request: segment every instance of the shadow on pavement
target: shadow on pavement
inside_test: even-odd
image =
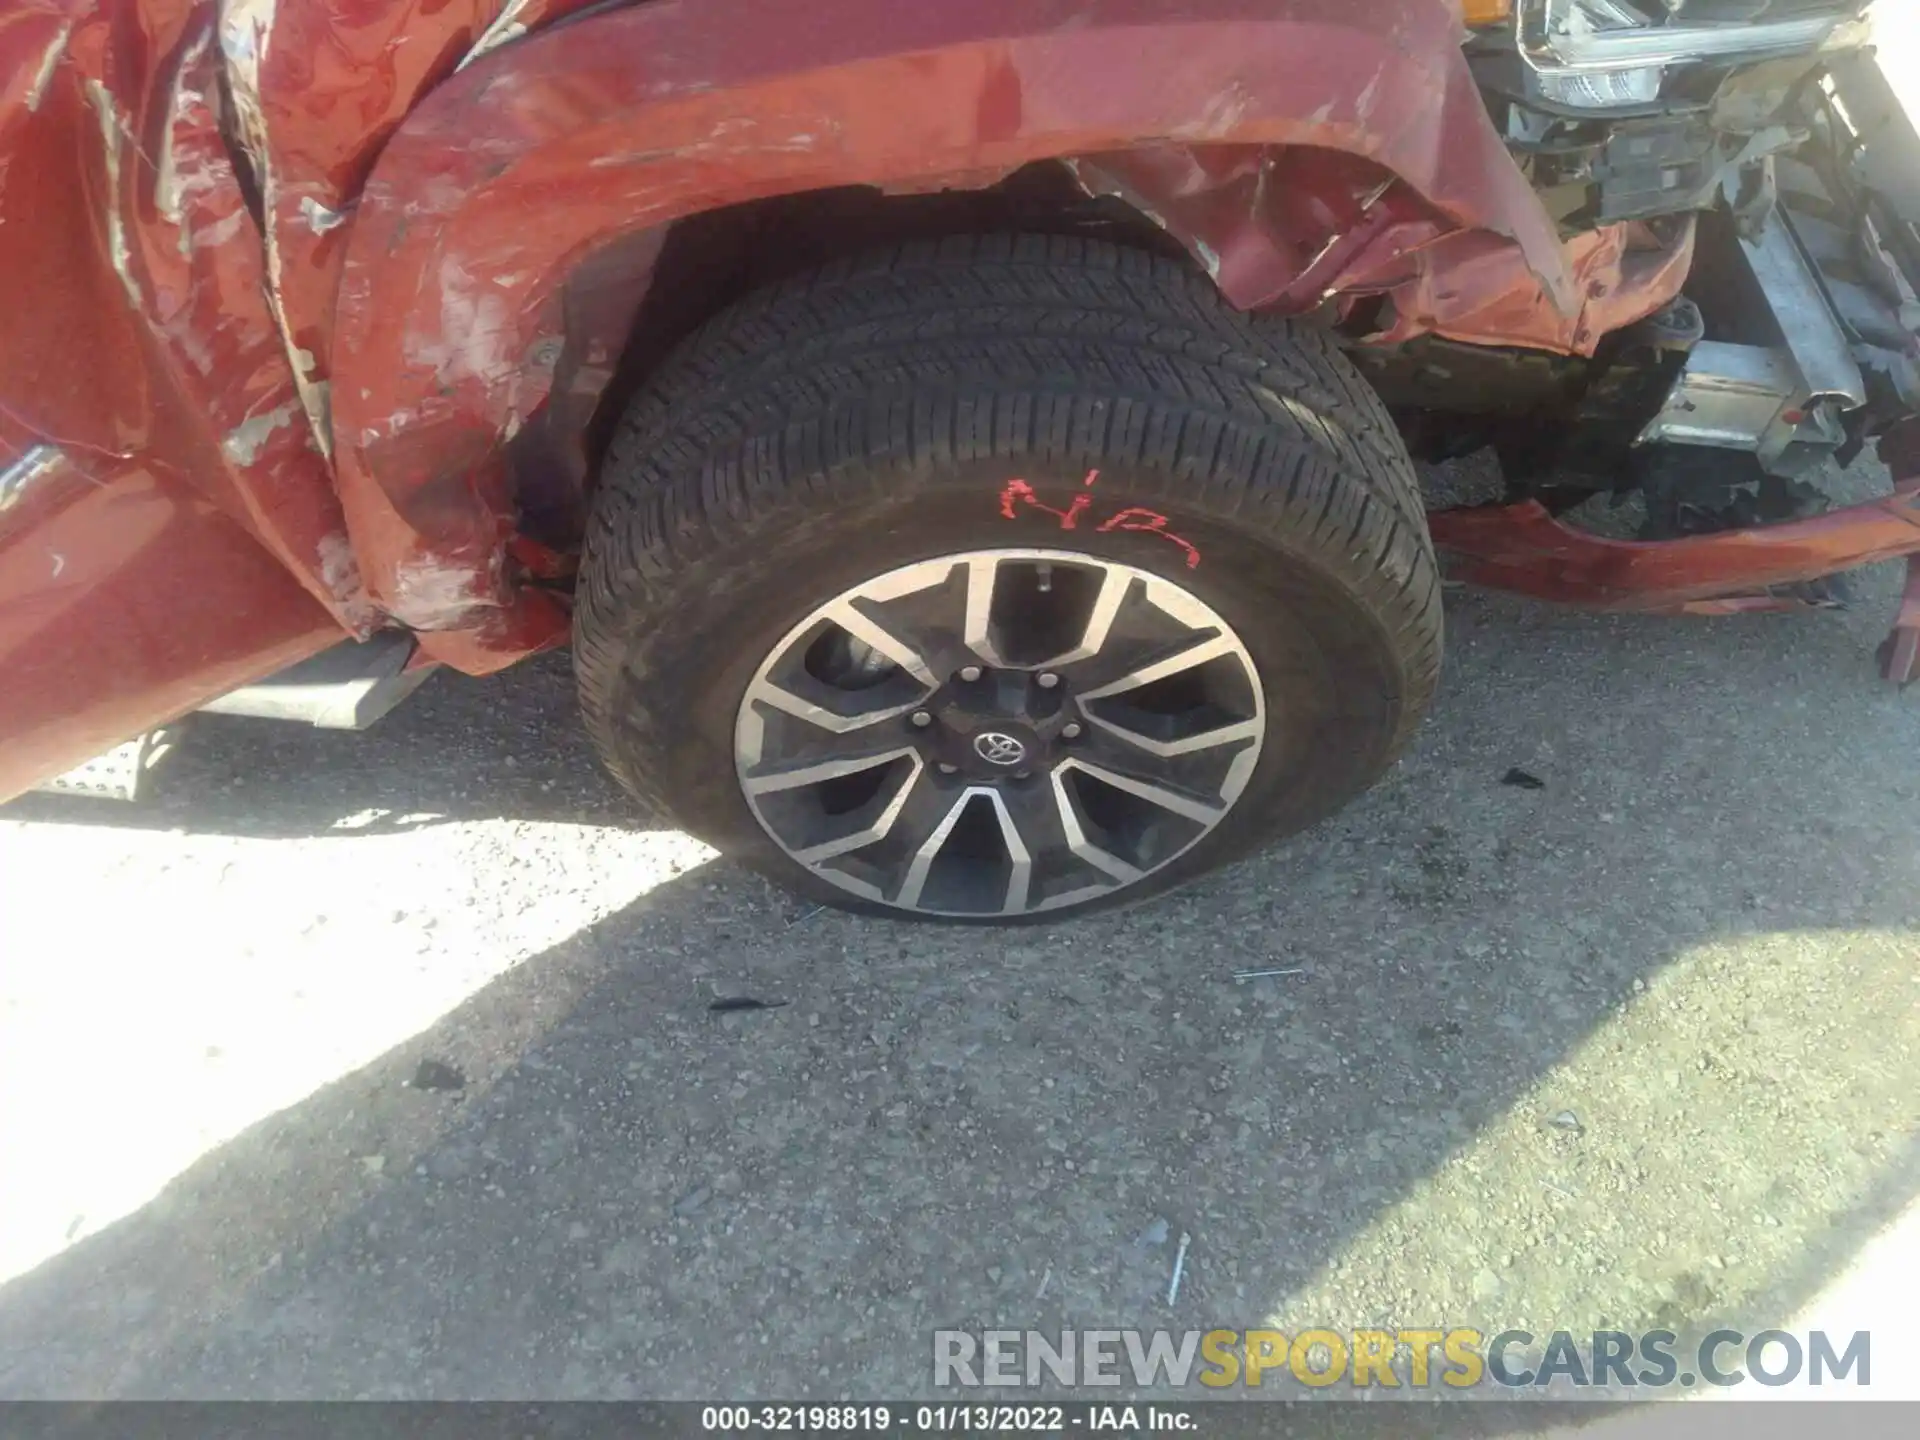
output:
[[[479,680],[443,670],[397,709],[364,732],[325,731],[286,723],[206,714],[189,716],[180,727],[180,744],[152,773],[139,801],[131,804],[78,796],[31,793],[0,808],[6,819],[264,838],[295,838],[331,833],[379,834],[462,821],[501,819],[631,826],[650,823],[604,774],[579,726],[569,656],[556,653],[535,658],[501,675]]]

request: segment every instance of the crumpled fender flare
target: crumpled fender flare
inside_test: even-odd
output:
[[[1460,49],[1462,34],[1453,0],[826,0],[776,7],[757,0],[662,0],[562,24],[485,55],[432,92],[390,140],[363,192],[347,253],[332,360],[333,430],[341,499],[368,589],[438,659],[479,674],[565,638],[566,612],[547,592],[514,583],[506,559],[516,514],[501,447],[545,398],[561,336],[557,294],[572,266],[613,237],[748,199],[847,184],[967,187],[1037,159],[1107,153],[1153,142],[1316,146],[1362,156],[1392,171],[1448,220],[1512,240],[1557,304],[1573,304],[1571,282],[1554,228],[1494,131]]]

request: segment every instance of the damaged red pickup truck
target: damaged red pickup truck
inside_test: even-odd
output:
[[[1920,144],[1879,65],[1861,0],[132,0],[10,0],[0,24],[0,796],[16,793],[199,708],[360,726],[436,664],[480,675],[571,642],[587,729],[616,778],[722,848],[823,901],[897,914],[1018,922],[1143,898],[1331,812],[1385,771],[1430,703],[1441,655],[1440,551],[1466,580],[1594,607],[1710,613],[1832,604],[1831,574],[1920,550]],[[1414,463],[1492,449],[1504,503],[1427,514]],[[1823,503],[1820,475],[1872,443],[1895,476],[1890,495],[1848,510]],[[1600,491],[1640,495],[1642,537],[1608,540],[1557,518]],[[1920,563],[1881,663],[1896,682],[1920,676]]]

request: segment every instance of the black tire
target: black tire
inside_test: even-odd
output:
[[[1257,661],[1271,721],[1253,776],[1224,820],[1177,859],[1133,885],[1044,919],[1144,899],[1324,817],[1376,781],[1405,745],[1436,690],[1442,639],[1440,583],[1413,467],[1380,400],[1326,338],[1305,327],[1252,319],[1227,308],[1206,278],[1175,262],[1099,242],[1044,236],[961,237],[842,262],[747,297],[686,341],[631,406],[608,452],[583,560],[574,635],[579,693],[591,739],[618,782],[724,852],[822,903],[873,910],[791,859],[763,830],[742,795],[734,764],[734,718],[754,670],[800,618],[846,589],[908,562],[999,545],[1066,548],[1172,578],[1225,618]],[[1059,511],[1094,469],[1099,507],[1067,533],[1058,514],[1001,500],[1013,476]],[[1091,522],[1127,509],[1164,519],[1100,532]]]

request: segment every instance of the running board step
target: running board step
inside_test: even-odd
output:
[[[72,770],[44,781],[33,788],[42,793],[68,794],[132,802],[137,799],[143,777],[171,750],[176,732],[162,728],[138,736]]]
[[[380,631],[365,642],[348,640],[260,681],[227,694],[201,707],[210,713],[306,723],[318,728],[357,730],[367,729],[413,692],[436,667],[417,659],[414,637],[403,631]]]

